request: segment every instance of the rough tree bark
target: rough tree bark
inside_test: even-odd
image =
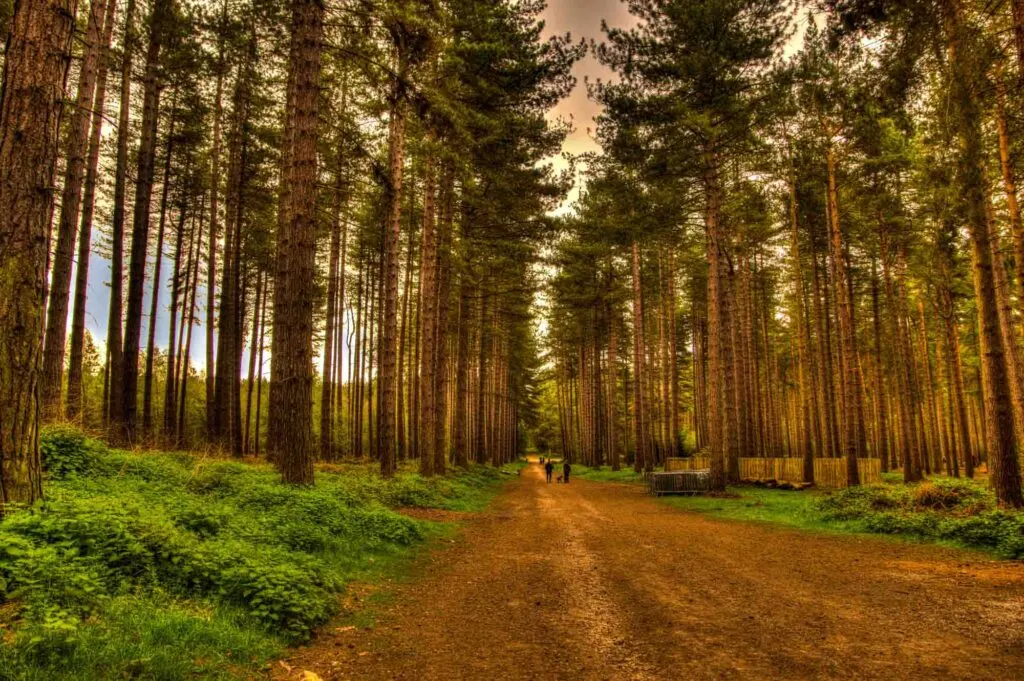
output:
[[[20,0],[15,6],[8,37],[3,70],[3,89],[0,95],[0,289],[5,293],[0,298],[0,516],[12,504],[28,504],[42,497],[42,480],[38,438],[40,353],[46,286],[47,234],[52,203],[63,96],[63,86],[68,66],[76,3],[72,0]]]
[[[272,357],[272,393],[278,393],[270,417],[273,435],[274,460],[285,482],[295,484],[312,484],[314,479],[312,430],[313,338],[313,309],[316,295],[315,270],[316,203],[318,109],[324,8],[320,0],[293,0],[290,72],[294,81],[294,106],[288,113],[292,119],[287,174],[290,194],[287,237],[277,245],[280,250],[276,281],[285,285],[288,305],[274,305],[274,336],[278,339]]]
[[[434,471],[438,474],[445,473],[447,461],[447,419],[448,403],[447,398],[448,382],[448,334],[451,269],[451,250],[455,203],[455,171],[451,162],[446,161],[442,165],[440,181],[438,230],[437,237],[437,259],[434,370],[435,390],[434,404],[435,414],[434,437]]]
[[[421,235],[420,270],[420,368],[419,388],[420,432],[419,438],[420,474],[425,475],[434,475],[436,459],[434,448],[436,444],[435,430],[437,422],[435,404],[435,371],[437,272],[436,219],[437,168],[434,158],[428,158],[426,162],[422,226]]]
[[[407,110],[405,87],[406,59],[404,49],[399,47],[398,72],[394,80],[389,125],[388,176],[388,214],[385,234],[382,273],[384,292],[383,308],[381,316],[381,362],[379,376],[381,395],[380,426],[379,436],[381,445],[380,458],[381,474],[385,477],[392,477],[396,470],[396,413],[398,304],[399,248],[401,232],[402,196]]]
[[[983,353],[985,393],[989,396],[990,408],[985,409],[989,431],[993,437],[989,453],[992,486],[1000,503],[1017,508],[1024,507],[1009,375],[996,302],[995,279],[992,267],[990,236],[985,211],[985,180],[982,167],[983,151],[980,114],[976,94],[973,89],[976,80],[964,55],[964,32],[958,0],[950,0],[946,9],[947,46],[950,65],[950,87],[954,113],[954,122],[960,143],[959,176],[971,243],[974,283],[978,309],[981,348]]]

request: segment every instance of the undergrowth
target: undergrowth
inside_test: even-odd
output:
[[[731,496],[668,497],[664,502],[683,509],[701,512],[724,519],[770,522],[808,530],[844,533],[872,533],[984,550],[1005,558],[1024,559],[1024,512],[998,509],[993,493],[980,482],[943,478],[936,479],[913,485],[885,484],[854,487],[828,493],[817,491],[796,492],[747,487],[730,488]]]
[[[68,427],[50,427],[42,433],[41,444],[47,476],[46,499],[29,511],[13,514],[0,525],[0,679],[219,678],[246,674],[288,645],[305,640],[338,609],[340,591],[353,579],[369,580],[392,568],[426,538],[445,531],[443,526],[403,516],[391,509],[409,507],[475,510],[486,504],[505,474],[484,466],[442,478],[426,479],[404,470],[392,481],[381,480],[368,465],[333,466],[319,472],[315,487],[283,486],[271,467],[178,454],[136,454],[112,450]]]
[[[642,473],[635,473],[631,465],[625,465],[618,471],[614,471],[609,467],[595,467],[593,468],[581,465],[573,465],[570,479],[574,476],[584,479],[596,481],[611,482],[643,482],[644,478]],[[556,466],[557,472],[561,472],[560,466]]]
[[[1024,558],[1024,513],[997,508],[994,494],[981,484],[967,480],[940,478],[915,485],[880,485],[848,488],[820,500],[819,507],[825,518],[856,522],[869,532],[945,541],[964,546],[985,549],[1007,558]]]

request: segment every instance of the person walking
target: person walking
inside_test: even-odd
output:
[[[554,467],[552,462],[549,458],[545,465],[546,481],[551,484]]]
[[[571,466],[567,459],[563,463],[563,482],[567,485],[569,482],[570,474],[571,470]]]

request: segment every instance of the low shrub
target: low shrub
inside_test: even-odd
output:
[[[196,669],[196,655],[185,640],[158,636],[155,626],[202,636],[253,639],[266,649],[269,641],[292,643],[305,639],[337,609],[339,593],[353,577],[365,578],[432,534],[431,524],[393,512],[398,507],[472,508],[486,503],[504,473],[482,467],[435,479],[404,471],[388,482],[366,466],[348,466],[339,472],[320,473],[316,487],[287,487],[269,466],[206,460],[183,454],[139,454],[109,450],[69,426],[45,428],[41,438],[48,480],[46,501],[0,522],[0,605],[0,633],[14,631],[0,655],[0,681],[10,678],[96,677],[66,673],[76,659],[85,670],[105,659],[126,678],[181,678],[185,674],[217,679],[219,667]],[[123,659],[103,637],[131,636],[125,645],[138,651],[138,659]],[[155,602],[166,602],[174,611],[149,622],[138,613],[155,613]],[[104,652],[95,654],[82,648],[86,642]]]
[[[865,517],[865,527],[872,532],[885,534],[904,535],[923,537],[934,536],[939,524],[939,517],[933,513],[908,513],[896,511],[883,511],[869,514]]]
[[[966,481],[956,480],[939,479],[939,480],[925,482],[913,488],[911,495],[913,505],[918,508],[948,511],[969,506],[976,509],[986,501],[985,491],[977,485]]]
[[[39,434],[40,448],[43,469],[53,478],[62,479],[78,475],[97,474],[101,466],[101,458],[98,454],[105,448],[99,443],[90,439],[81,431],[71,426],[62,424],[54,424],[42,428]]]
[[[989,550],[1008,558],[1024,557],[1024,514],[996,509],[995,499],[991,491],[975,481],[953,479],[938,479],[914,485],[888,484],[848,488],[826,496],[817,502],[818,509],[826,519],[855,522],[869,532],[948,541],[964,546]]]

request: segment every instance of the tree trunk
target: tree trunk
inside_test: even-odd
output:
[[[396,411],[397,445],[396,456],[399,461],[407,458],[407,406],[412,402],[406,400],[407,385],[406,380],[408,330],[411,326],[409,319],[411,304],[411,287],[414,245],[414,205],[415,191],[414,182],[410,182],[408,186],[409,200],[409,224],[402,299],[402,314],[398,337],[398,345],[396,389]]]
[[[1024,507],[1010,383],[1004,345],[1001,335],[991,255],[990,236],[985,211],[985,181],[982,169],[983,158],[981,120],[976,94],[972,89],[975,79],[966,60],[961,57],[963,31],[957,0],[953,0],[947,19],[951,98],[955,109],[954,118],[960,142],[959,177],[971,241],[974,282],[979,318],[980,340],[983,356],[985,391],[992,405],[986,412],[990,432],[995,436],[989,452],[990,474],[993,488],[1001,504],[1017,508]]]
[[[669,254],[668,285],[668,296],[669,312],[668,317],[669,351],[670,355],[669,364],[670,396],[669,400],[671,441],[670,446],[672,456],[680,457],[682,448],[680,440],[679,401],[678,337],[678,328],[676,316],[676,274],[675,265],[676,255],[674,251]],[[615,373],[610,373],[610,380],[614,383]],[[614,358],[609,360],[614,365]]]
[[[996,104],[995,108],[996,124],[998,136],[1000,165],[1010,224],[1010,230],[1016,265],[1017,296],[1018,312],[1024,316],[1024,229],[1016,192],[1016,181],[1013,163],[1011,157],[1009,133],[1008,134],[1005,106],[1006,89],[1002,69],[998,68],[995,78]],[[1015,27],[1020,49],[1024,49],[1024,23],[1016,23]],[[1013,4],[1016,22],[1018,11],[1024,12],[1024,0],[1013,0]],[[1024,53],[1022,53],[1022,65],[1024,65]],[[1024,14],[1019,19],[1024,22]]]
[[[109,355],[107,373],[109,386],[108,400],[103,409],[105,420],[119,420],[123,402],[123,388],[122,379],[124,370],[123,355],[122,311],[123,297],[123,255],[130,117],[131,81],[135,41],[134,20],[135,0],[128,0],[125,13],[121,80],[112,225],[111,289],[108,316],[107,346]]]
[[[827,331],[826,322],[826,314],[823,309],[822,300],[828,294],[823,292],[817,253],[811,252],[813,278],[812,307],[816,325],[818,387],[821,392],[821,397],[819,401],[821,428],[824,435],[822,444],[823,456],[830,458],[835,456],[838,449],[835,408],[835,399],[830,344],[830,335]]]
[[[477,349],[477,367],[475,405],[474,409],[475,451],[475,459],[478,464],[486,462],[485,417],[486,395],[485,390],[487,375],[487,349],[485,327],[488,314],[488,297],[485,280],[481,279],[478,285],[479,297],[479,315]]]
[[[724,381],[723,340],[726,336],[727,319],[723,309],[724,283],[722,279],[725,255],[725,246],[720,222],[721,200],[721,190],[716,157],[712,147],[705,152],[706,162],[703,179],[705,200],[705,222],[708,268],[708,358],[710,379],[708,387],[708,439],[712,489],[720,491],[725,489],[728,478],[726,436],[726,409],[722,399],[728,400]]]
[[[253,310],[252,331],[249,355],[248,379],[244,423],[244,439],[243,452],[248,455],[251,451],[250,446],[250,430],[254,383],[256,372],[256,361],[258,352],[259,332],[262,325],[261,311],[262,307],[261,300],[266,298],[263,283],[265,277],[257,273],[256,278],[256,290]]]
[[[957,318],[952,293],[946,285],[939,288],[941,314],[945,336],[946,365],[950,384],[950,399],[952,406],[954,429],[958,438],[959,454],[963,458],[966,477],[973,478],[974,472],[974,458],[971,445],[969,419],[960,352],[960,347]],[[954,455],[954,466],[957,459]]]
[[[85,174],[98,65],[102,51],[106,4],[106,0],[91,0],[75,105],[70,114],[70,122],[64,155],[66,164],[57,232],[57,244],[51,269],[49,304],[44,340],[42,372],[40,378],[40,397],[43,418],[53,418],[62,416],[61,399],[70,286],[76,235],[80,214],[83,182]]]
[[[999,314],[1000,328],[1004,345],[1008,375],[1010,384],[1017,438],[1021,439],[1024,422],[1024,384],[1022,384],[1022,364],[1010,297],[1010,287],[1009,278],[1003,259],[1000,241],[990,203],[986,200],[987,217],[990,230],[990,240],[997,307]]]
[[[621,467],[621,461],[617,429],[618,415],[616,395],[616,388],[618,357],[618,321],[613,315],[610,302],[606,307],[609,326],[608,355],[609,394],[608,405],[608,446],[609,462],[613,471],[619,471]]]
[[[188,317],[186,337],[182,354],[180,388],[178,398],[178,410],[176,440],[179,446],[187,445],[186,438],[186,399],[190,369],[190,357],[193,328],[195,323],[198,288],[198,278],[199,264],[201,257],[200,252],[203,241],[203,215],[205,200],[201,202],[198,230],[195,242],[195,258],[191,275],[191,298],[188,303]]]
[[[64,83],[68,67],[76,3],[70,0],[21,0],[15,4],[6,45],[0,106],[0,280],[4,294],[0,299],[0,430],[0,517],[10,505],[29,504],[42,497],[42,478],[38,435],[41,332],[43,328],[46,282],[47,235],[52,205]]]
[[[457,343],[455,413],[453,430],[454,448],[454,464],[462,468],[468,468],[467,411],[469,396],[469,357],[470,295],[470,286],[468,268],[464,262],[460,277],[459,304],[459,321]]]
[[[797,454],[803,459],[803,478],[806,483],[814,481],[813,462],[814,453],[811,403],[810,367],[809,358],[810,352],[804,305],[804,290],[803,269],[800,247],[797,194],[795,173],[791,167],[788,181],[789,197],[790,243],[790,258],[792,273],[794,325],[797,337],[798,363],[798,399],[799,426],[796,432]]]
[[[313,335],[313,308],[316,295],[315,262],[318,107],[324,7],[318,0],[293,0],[290,73],[294,83],[294,107],[289,109],[292,135],[285,142],[289,147],[285,171],[289,186],[288,225],[283,241],[279,241],[278,271],[276,278],[285,288],[287,304],[274,305],[274,336],[278,339],[272,358],[272,394],[278,394],[270,416],[275,461],[284,482],[294,484],[312,484],[314,479],[312,431]]]
[[[643,379],[644,373],[642,369],[646,357],[644,338],[644,315],[641,288],[640,255],[638,244],[635,239],[632,244],[633,325],[634,373],[634,424],[636,444],[636,455],[633,470],[651,472],[653,465],[647,436],[648,426],[645,404]]]
[[[435,380],[437,272],[436,217],[436,198],[437,176],[436,163],[432,157],[426,160],[420,259],[420,335],[419,408],[420,412],[419,437],[420,474],[429,476],[436,473],[436,462],[435,449],[436,441],[435,430],[437,425]]]
[[[876,422],[878,433],[878,450],[877,455],[880,460],[882,472],[887,472],[889,467],[888,430],[889,432],[888,415],[885,398],[887,394],[885,378],[886,372],[883,361],[879,285],[876,260],[872,259],[872,294],[873,328],[875,348],[875,367]]]
[[[851,486],[859,484],[857,459],[864,451],[859,418],[862,409],[860,405],[861,396],[857,347],[848,271],[844,259],[843,241],[839,223],[838,200],[834,151],[831,142],[827,149],[829,225],[832,249],[833,276],[840,331],[840,355],[843,380],[843,424],[844,432],[842,442],[847,464],[847,484]]]
[[[218,55],[216,65],[216,79],[213,124],[213,136],[211,152],[210,211],[210,225],[208,239],[207,266],[206,337],[205,349],[206,355],[206,430],[207,438],[212,441],[216,439],[215,360],[216,297],[217,257],[217,241],[219,237],[219,193],[221,168],[223,102],[224,78],[226,66],[226,42],[225,38],[228,4],[226,0],[222,4],[218,36]]]
[[[154,0],[151,20],[144,81],[143,112],[137,162],[131,253],[124,342],[121,404],[118,416],[122,437],[130,444],[135,441],[136,435],[138,372],[145,277],[150,221],[150,203],[152,195],[155,159],[155,149],[159,111],[161,56],[165,35],[173,18],[172,0]]]
[[[171,121],[167,139],[159,215],[157,244],[154,260],[153,280],[147,338],[147,345],[143,392],[143,431],[148,435],[152,433],[152,396],[154,357],[156,351],[155,340],[156,321],[159,313],[159,295],[162,284],[161,279],[164,241],[167,217],[171,161],[173,154],[174,127],[176,110],[172,105]]]
[[[335,171],[334,204],[330,238],[328,272],[328,285],[325,315],[325,339],[323,349],[323,362],[321,386],[320,425],[320,452],[322,460],[329,461],[334,457],[332,406],[334,367],[334,345],[340,337],[336,329],[338,323],[337,308],[341,233],[342,229],[343,182],[340,158],[340,147],[336,152],[339,156],[338,166]]]
[[[264,292],[260,310],[259,321],[260,328],[258,346],[257,389],[256,400],[254,434],[254,454],[259,457],[260,449],[260,431],[263,383],[264,350],[265,346],[267,295],[266,287],[268,283],[265,275]]]
[[[380,468],[382,476],[389,478],[395,474],[397,466],[395,450],[397,370],[396,352],[397,348],[398,309],[399,248],[401,233],[402,195],[407,111],[405,87],[406,61],[404,53],[400,49],[398,70],[393,85],[389,131],[389,145],[388,158],[389,172],[387,193],[388,213],[384,242],[384,257],[382,265],[384,292],[383,308],[381,318],[381,363],[379,377],[382,403],[380,425]]]
[[[439,200],[439,213],[437,242],[436,303],[434,351],[434,400],[435,418],[434,473],[441,474],[445,473],[447,461],[447,443],[448,337],[451,269],[451,249],[455,204],[455,170],[452,164],[445,162],[442,167]]]
[[[91,103],[92,117],[86,174],[84,184],[72,319],[66,410],[69,420],[78,420],[84,412],[83,374],[83,358],[89,265],[95,202],[95,195],[106,94],[108,69],[110,60],[110,47],[117,5],[116,0],[108,0],[100,47],[95,97]]]
[[[171,275],[172,289],[172,295],[170,303],[170,317],[164,402],[163,425],[163,434],[168,441],[172,440],[177,429],[176,424],[177,413],[175,408],[177,389],[176,385],[177,371],[177,347],[176,343],[178,312],[178,302],[181,295],[182,282],[181,261],[184,238],[185,224],[185,208],[181,206],[175,246],[174,265]],[[189,273],[185,271],[186,278]]]

